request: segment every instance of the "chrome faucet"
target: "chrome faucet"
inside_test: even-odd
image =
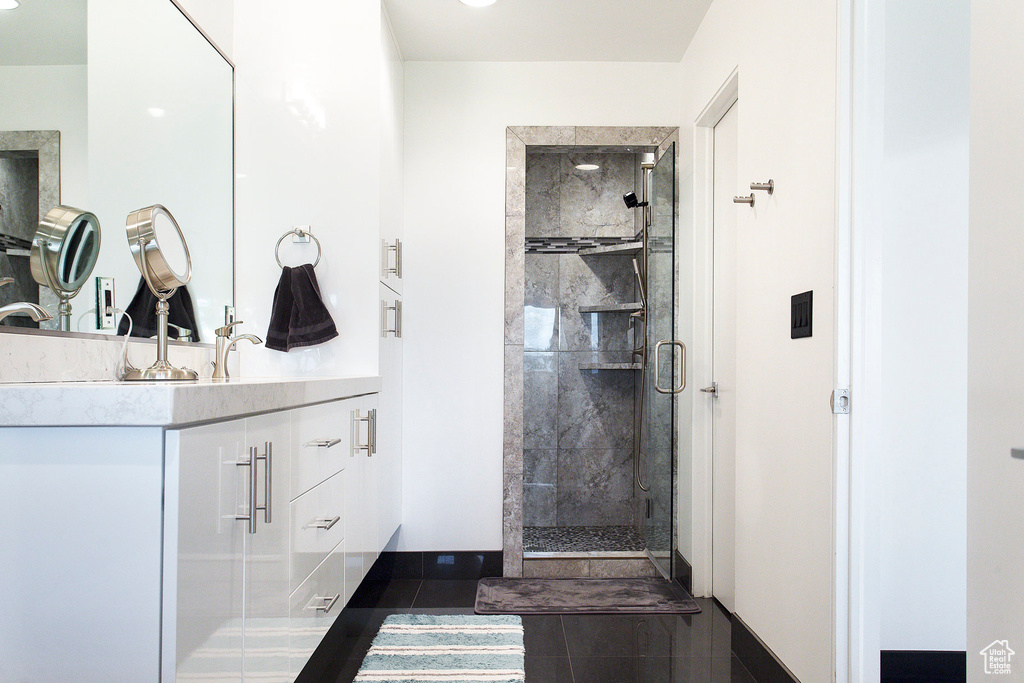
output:
[[[232,347],[239,341],[246,340],[256,344],[261,344],[264,342],[258,337],[251,334],[243,334],[235,337],[231,337],[231,328],[242,323],[242,321],[235,321],[215,330],[216,336],[216,360],[214,370],[212,376],[213,379],[227,379],[229,376],[227,366],[227,357]]]
[[[31,317],[33,321],[40,322],[50,320],[53,316],[48,312],[37,304],[29,302],[16,302],[0,307],[0,321],[11,315],[27,315]],[[0,286],[13,283],[15,279],[8,277],[4,277],[0,279]]]

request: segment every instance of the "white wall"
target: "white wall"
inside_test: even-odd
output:
[[[295,225],[310,225],[323,246],[323,256],[316,272],[323,296],[339,330],[339,337],[327,343],[286,354],[261,348],[242,349],[242,373],[249,375],[322,375],[371,374],[377,373],[379,311],[377,301],[381,144],[380,95],[381,82],[380,5],[376,2],[339,3],[328,0],[302,0],[288,4],[286,12],[273,0],[248,0],[235,6],[233,58],[236,64],[236,307],[242,330],[265,336],[280,270],[274,259],[274,246],[280,236]],[[292,245],[289,238],[282,246],[282,260],[295,265],[314,255],[315,247]]]
[[[967,283],[970,0],[886,2],[884,54],[885,71],[883,164],[879,186],[881,292],[880,371],[886,386],[878,409],[881,420],[879,463],[881,502],[881,604],[880,645],[883,650],[964,650],[966,643],[966,502],[967,386]]]
[[[977,682],[994,678],[983,673],[980,650],[996,639],[1008,639],[1010,647],[1018,653],[1012,660],[1013,675],[1003,679],[1019,678],[1024,667],[1024,624],[1020,607],[1024,602],[1024,516],[1020,513],[1024,486],[1024,461],[1010,459],[1009,448],[1024,448],[1024,312],[1024,231],[1020,230],[1024,207],[1019,190],[1021,160],[1024,155],[1024,42],[1020,38],[1024,23],[1024,4],[997,0],[973,0],[971,23],[969,317],[967,508],[968,518],[968,681]]]
[[[87,77],[85,64],[60,66],[0,66],[0,102],[17,102],[17,107],[7,106],[0,108],[0,130],[8,131],[27,130],[61,130],[61,191],[62,201],[73,206],[85,206],[88,198],[87,131]]]
[[[406,510],[399,550],[501,550],[503,390],[505,127],[511,125],[676,125],[678,117],[677,64],[581,63],[463,63],[407,62],[405,100],[405,247],[404,509]]]
[[[683,91],[680,138],[685,142],[694,140],[694,122],[734,70],[738,70],[739,108],[738,194],[749,194],[748,183],[773,178],[777,186],[772,198],[759,192],[755,208],[738,205],[736,372],[736,612],[803,682],[832,679],[833,525],[833,417],[828,406],[834,378],[834,267],[836,243],[837,3],[810,0],[752,3],[741,0],[715,0],[682,61],[679,87]],[[814,337],[807,339],[789,339],[790,295],[814,290]],[[697,342],[704,338],[698,329],[692,353],[699,358],[710,352]],[[709,386],[712,376],[694,376],[693,386]]]

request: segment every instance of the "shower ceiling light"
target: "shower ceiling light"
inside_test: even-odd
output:
[[[16,9],[19,5],[18,0],[0,0],[0,10],[11,10]]]
[[[474,7],[483,7],[488,6],[494,4],[497,0],[460,0],[463,4]]]
[[[591,171],[598,170],[601,166],[594,164],[581,163],[583,164],[578,164],[574,167],[578,170],[585,171]]]

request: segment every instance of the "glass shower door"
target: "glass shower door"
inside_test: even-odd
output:
[[[645,263],[648,301],[646,340],[647,361],[645,371],[641,451],[642,455],[641,478],[647,488],[645,505],[641,510],[641,528],[648,551],[664,575],[671,577],[674,545],[675,495],[675,396],[681,389],[685,349],[676,340],[675,292],[676,177],[676,145],[672,144],[657,162],[651,176],[650,215]]]

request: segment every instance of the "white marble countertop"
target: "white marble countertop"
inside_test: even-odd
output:
[[[55,426],[133,426],[178,427],[196,423],[229,419],[379,392],[382,383],[378,376],[329,378],[243,378],[224,381],[202,380],[196,383],[166,383],[97,381],[22,383],[0,384],[0,427]]]

